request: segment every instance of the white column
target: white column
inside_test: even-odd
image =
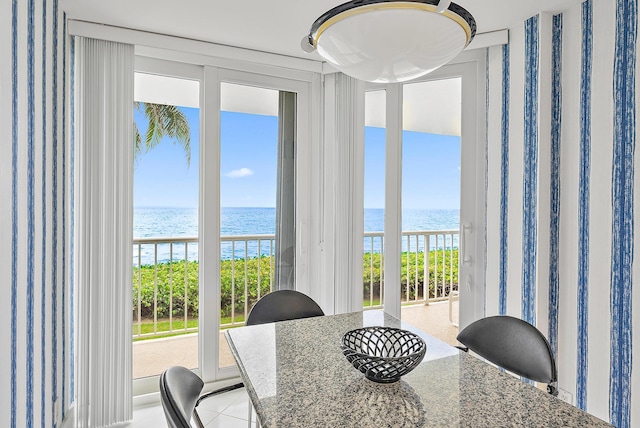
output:
[[[402,87],[398,84],[388,85],[386,92],[387,96],[386,109],[386,143],[385,186],[384,253],[384,311],[391,315],[400,318],[401,288],[400,282],[401,274],[401,257],[402,249],[401,244],[402,222],[402,184],[401,180],[402,162],[402,110],[397,106],[402,106]]]

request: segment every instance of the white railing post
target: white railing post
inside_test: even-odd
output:
[[[169,331],[173,331],[173,243],[169,243],[170,247],[169,276]]]
[[[154,320],[153,329],[155,335],[157,332],[157,294],[158,290],[157,279],[157,244],[158,246],[157,242],[154,246],[154,303],[153,301],[154,309]]]
[[[262,260],[261,247],[261,240],[258,240],[257,243],[257,289],[256,293],[257,299],[258,300],[260,299],[261,291],[261,264]]]
[[[142,282],[141,271],[142,273],[141,266],[141,244],[138,244],[138,291],[137,308],[138,332],[138,336],[142,335],[141,326],[141,298]]]
[[[430,299],[430,278],[431,280],[430,271],[430,263],[429,259],[430,253],[430,235],[425,234],[423,235],[424,241],[424,248],[423,269],[424,271],[425,299],[427,303]]]
[[[233,239],[231,242],[232,253],[231,260],[231,324],[233,325],[235,322],[235,242]]]
[[[188,242],[185,242],[185,256],[184,263],[185,261],[184,274],[184,304],[183,308],[184,318],[184,322],[183,329],[186,331],[188,328]]]

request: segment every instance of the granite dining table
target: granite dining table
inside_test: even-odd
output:
[[[379,310],[366,311],[250,326],[227,330],[226,336],[259,421],[263,428],[280,427],[522,427],[603,427],[611,425],[483,361],[410,326]],[[423,362],[395,383],[381,384],[370,381],[347,361],[340,348],[340,339],[346,331],[368,326],[384,326],[411,330],[426,341],[427,349]]]

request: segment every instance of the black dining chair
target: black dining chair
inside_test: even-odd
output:
[[[258,300],[249,313],[246,322],[247,326],[282,321],[306,318],[325,315],[317,303],[310,297],[300,292],[293,290],[276,290],[264,296]]]
[[[199,428],[205,428],[196,410],[201,401],[212,396],[244,387],[244,383],[239,383],[226,387],[218,389],[200,396],[204,384],[200,377],[185,367],[175,366],[164,371],[160,377],[160,388],[162,404],[168,424],[170,428],[191,428],[190,421],[192,416]],[[277,290],[266,295],[256,302],[249,314],[246,321],[246,326],[282,321],[320,316],[325,314],[313,299],[302,293],[292,290]],[[252,406],[249,404],[249,425],[251,425],[252,413]]]
[[[249,313],[245,324],[248,326],[284,321],[307,318],[326,315],[317,303],[311,298],[305,294],[294,290],[277,290],[267,294],[259,299],[252,308]],[[248,415],[249,425],[251,427],[252,412],[253,408],[250,403]]]
[[[204,384],[200,377],[187,368],[180,366],[173,366],[164,371],[160,377],[160,387],[161,401],[169,428],[191,428],[191,420],[192,416],[198,427],[199,428],[205,428],[196,410],[197,407],[204,398],[219,394],[243,387],[242,383],[237,384],[222,388],[200,396]]]
[[[537,382],[543,382],[547,384],[547,391],[554,396],[558,396],[557,383],[557,370],[554,356],[548,341],[538,329],[522,319],[506,316],[491,316],[475,321],[458,333],[457,340],[465,347],[460,347],[465,351],[470,350],[489,361],[515,374]]]

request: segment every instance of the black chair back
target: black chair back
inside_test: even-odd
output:
[[[166,370],[161,374],[160,381],[160,389],[162,405],[168,424],[170,428],[191,428],[190,420],[194,412],[195,405],[204,384],[199,376],[184,367],[179,366],[175,366]],[[197,423],[201,426],[203,425],[195,413]]]
[[[469,349],[489,361],[515,374],[534,381],[547,383],[549,393],[557,396],[557,370],[554,356],[548,341],[537,328],[523,320],[509,316],[491,316],[476,321],[465,328],[457,335],[457,340]]]
[[[261,298],[252,308],[246,320],[246,325],[253,325],[304,318],[319,316],[323,316],[324,312],[315,301],[306,295],[300,292],[292,290],[278,290],[270,293]]]

